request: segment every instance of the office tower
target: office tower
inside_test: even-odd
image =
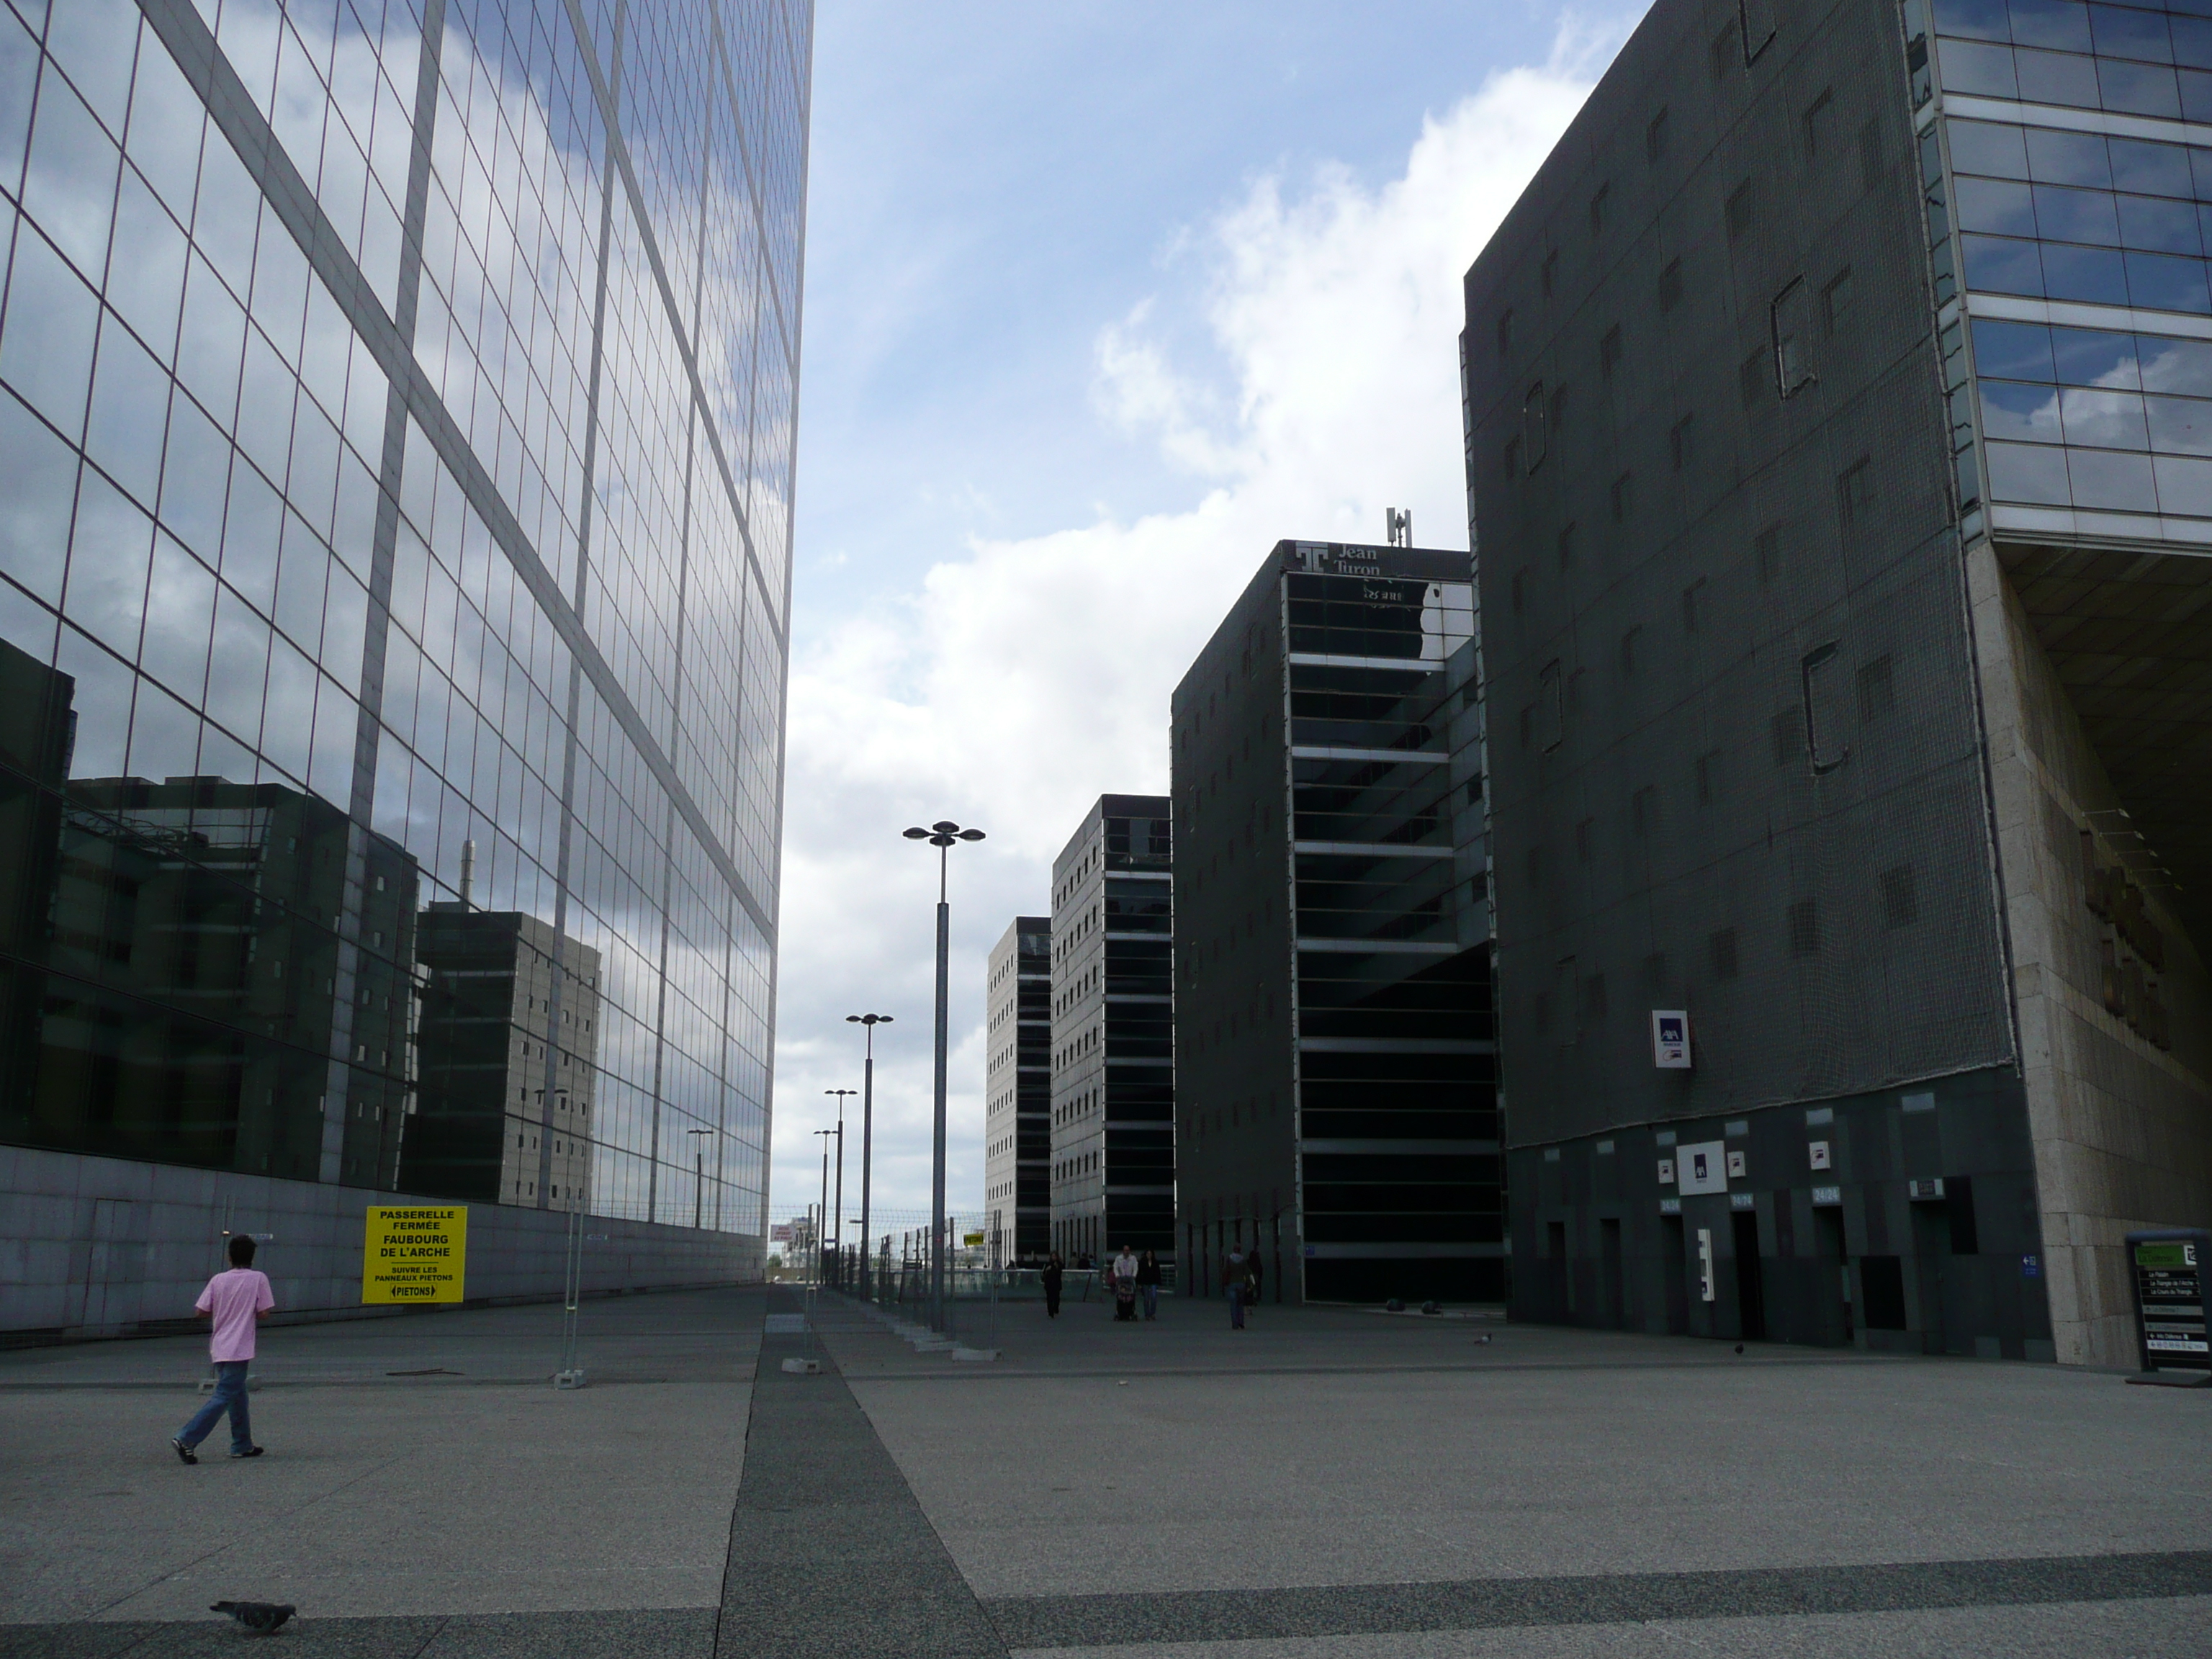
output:
[[[0,961],[0,1139],[15,1146],[0,1211],[21,1218],[28,1274],[0,1289],[0,1326],[70,1327],[132,1299],[88,1283],[82,1239],[108,1227],[150,1306],[202,1277],[222,1229],[276,1232],[265,1261],[294,1307],[347,1298],[364,1206],[391,1192],[471,1200],[472,1287],[517,1294],[556,1287],[567,1209],[624,1222],[639,1274],[757,1273],[763,1250],[811,7],[800,0],[665,8],[396,0],[88,3],[0,12],[0,866],[8,871]],[[717,1239],[652,1242],[703,1204]]]
[[[2069,4],[1708,5],[1660,0],[1466,278],[1467,475],[1478,543],[1516,1302],[1532,1317],[2115,1365],[2136,1360],[2125,1231],[2212,1220],[2212,1068],[2205,975],[2208,716],[2197,677],[2212,635],[2211,322],[2197,199],[2212,202],[2212,152],[2191,148],[2212,80],[2212,22],[2155,9]]]
[[[1176,940],[1180,1212],[1185,1260],[1200,1291],[1214,1294],[1221,1261],[1233,1244],[1258,1245],[1263,1272],[1286,1299],[1380,1302],[1392,1297],[1495,1300],[1504,1296],[1504,1256],[1475,720],[1472,593],[1467,554],[1405,547],[1279,542],[1186,674],[1172,698],[1173,796],[1179,836]]]
[[[1051,918],[1018,916],[989,955],[987,969],[987,1040],[985,1155],[987,1233],[995,1261],[1003,1264],[1039,1259],[1050,1249],[1051,1064]]]
[[[1054,863],[1050,942],[1050,1243],[1069,1261],[1129,1247],[1158,1251],[1164,1263],[1172,1260],[1176,1182],[1172,949],[1175,854],[1169,801],[1164,796],[1101,796]]]

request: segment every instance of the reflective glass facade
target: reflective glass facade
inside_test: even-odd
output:
[[[988,957],[986,984],[987,1029],[985,1152],[987,1227],[994,1261],[1003,1263],[1038,1260],[1050,1249],[1051,1075],[1051,919],[1048,916],[1017,916]]]
[[[805,0],[641,7],[594,0],[15,1],[0,15],[0,1139],[28,1146],[469,1199],[761,1232],[764,1218],[793,434],[811,16]]]
[[[1917,74],[1913,94],[1923,109],[1941,90],[1944,115],[1924,127],[1920,143],[1940,305],[1963,292],[1966,313],[1943,339],[1954,401],[1954,446],[1971,451],[1978,421],[1980,464],[1961,464],[1962,495],[1986,492],[1996,528],[2065,531],[2081,527],[2075,514],[2126,515],[2108,531],[2163,539],[2201,538],[2212,531],[2212,3],[2154,9],[2051,0],[1939,0],[1917,25],[1933,24],[1935,56]]]

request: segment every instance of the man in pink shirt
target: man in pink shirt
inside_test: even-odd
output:
[[[251,1237],[234,1236],[228,1244],[229,1270],[213,1276],[195,1304],[198,1314],[211,1320],[210,1354],[218,1376],[212,1396],[170,1443],[181,1462],[198,1463],[195,1449],[228,1411],[231,1419],[233,1458],[258,1457],[264,1449],[252,1443],[249,1425],[246,1376],[256,1351],[257,1322],[274,1309],[273,1295],[267,1276],[252,1267],[256,1244]]]

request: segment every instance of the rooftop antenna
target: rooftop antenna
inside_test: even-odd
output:
[[[1385,514],[1387,544],[1392,546],[1412,547],[1410,510],[1386,507]]]
[[[471,902],[476,846],[474,840],[471,838],[465,840],[461,852],[459,891],[459,902],[465,911],[471,908]]]

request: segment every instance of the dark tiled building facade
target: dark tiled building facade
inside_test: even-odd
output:
[[[2212,637],[2212,447],[2191,434],[2212,389],[2212,315],[2197,196],[2212,130],[2193,125],[2212,67],[2205,21],[2160,9],[2036,0],[1848,4],[1660,0],[1466,278],[1467,461],[1477,556],[1516,1307],[1534,1317],[1896,1348],[2124,1364],[2134,1353],[2122,1232],[2212,1219],[2212,1094],[2202,892],[2212,714],[2197,669]],[[1690,1066],[1661,1066],[1657,1015],[1687,1015]]]
[[[1506,1267],[1490,994],[1471,589],[1467,555],[1413,549],[1285,542],[1278,544],[1176,689],[1172,715],[1174,800],[1180,841],[1176,945],[1181,1241],[1198,1287],[1210,1293],[1231,1245],[1257,1246],[1271,1296],[1320,1301],[1502,1297]]]
[[[794,402],[811,15],[803,0],[683,8],[370,0],[285,8],[258,0],[0,9],[0,859],[9,890],[0,958],[0,1139],[65,1158],[125,1159],[332,1187],[428,1193],[687,1224],[701,1200],[691,1128],[704,1139],[704,1210],[732,1233],[764,1230]],[[37,1297],[68,1251],[61,1221],[27,1243]],[[474,847],[475,912],[458,896]]]

